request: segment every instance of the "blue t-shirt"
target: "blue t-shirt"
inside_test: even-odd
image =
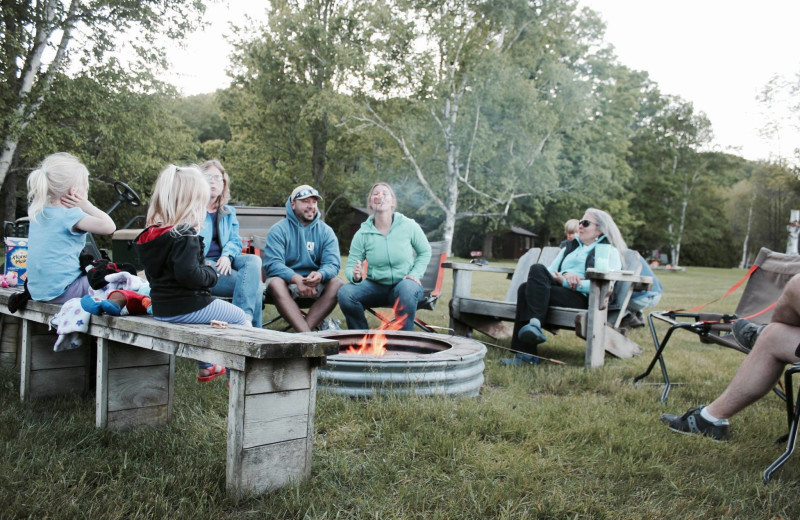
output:
[[[79,230],[73,230],[73,226],[89,214],[77,207],[69,208],[48,206],[30,222],[28,246],[27,271],[28,289],[33,300],[48,301],[60,296],[73,281],[81,275],[79,259],[80,254],[86,243],[86,232]]]

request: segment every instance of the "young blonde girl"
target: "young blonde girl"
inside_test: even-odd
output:
[[[210,188],[197,166],[181,167],[170,165],[162,171],[156,182],[147,216],[147,228],[136,238],[136,247],[150,285],[153,316],[158,320],[175,323],[209,323],[212,319],[239,325],[250,325],[250,320],[241,309],[225,301],[211,297],[210,289],[217,283],[217,274],[214,268],[204,262],[204,243],[198,232],[206,216],[206,207],[210,198]],[[226,367],[198,362],[199,372],[198,381],[209,381],[226,373]]]
[[[27,180],[30,224],[29,231],[27,270],[28,289],[32,299],[54,303],[63,303],[70,299],[88,294],[90,286],[80,267],[79,256],[86,243],[86,233],[109,234],[115,232],[116,226],[109,216],[88,201],[89,170],[73,155],[66,153],[55,153],[45,158],[41,165],[29,175]]]

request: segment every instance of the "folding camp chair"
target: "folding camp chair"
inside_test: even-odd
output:
[[[417,310],[434,310],[436,303],[440,297],[444,274],[444,270],[442,263],[446,261],[446,241],[430,242],[431,250],[431,258],[421,281],[424,291],[423,299],[417,304]],[[415,316],[414,323],[423,330],[427,332],[436,332],[433,327],[424,322],[419,316]],[[378,313],[374,310],[370,308],[365,309],[384,323],[388,323],[392,320]]]
[[[800,363],[795,363],[785,370],[784,377],[784,385],[786,398],[787,422],[788,424],[787,447],[783,454],[770,465],[765,471],[763,475],[763,480],[766,485],[770,482],[771,475],[785,463],[794,451],[800,418],[800,391],[794,401],[792,378],[795,374],[800,373]]]
[[[733,322],[737,319],[747,319],[756,324],[764,324],[770,321],[774,304],[782,292],[785,285],[792,276],[800,272],[800,256],[777,253],[766,248],[762,248],[747,275],[715,302],[734,292],[747,279],[747,284],[735,311],[730,314],[696,312],[705,305],[684,311],[680,310],[658,311],[649,313],[648,320],[653,342],[656,352],[645,372],[634,378],[634,384],[648,376],[658,361],[660,366],[665,385],[660,402],[665,403],[672,384],[669,378],[663,353],[674,331],[681,329],[697,334],[701,342],[715,344],[748,354],[749,350],[738,343],[732,335]],[[665,322],[670,326],[660,341],[656,331],[654,320]]]

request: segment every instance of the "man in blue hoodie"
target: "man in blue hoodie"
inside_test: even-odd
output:
[[[317,190],[308,185],[301,185],[294,189],[286,203],[287,217],[271,228],[267,237],[263,255],[263,266],[267,291],[281,315],[298,332],[308,332],[319,326],[336,306],[338,290],[345,282],[337,276],[341,266],[338,241],[331,227],[321,220],[318,205],[322,198]],[[298,298],[315,300],[304,317],[297,302]]]

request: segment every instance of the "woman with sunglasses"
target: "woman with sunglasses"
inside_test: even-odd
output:
[[[608,270],[619,270],[622,266],[621,259],[628,248],[618,228],[609,214],[599,209],[588,208],[579,223],[578,237],[569,241],[549,267],[539,264],[530,267],[527,282],[519,286],[515,322],[511,346],[512,350],[524,352],[500,361],[507,365],[517,365],[529,363],[538,363],[537,355],[538,345],[546,341],[542,326],[549,307],[588,308],[589,280],[585,278],[586,269],[595,266],[595,247],[600,244],[611,244],[608,262]]]

